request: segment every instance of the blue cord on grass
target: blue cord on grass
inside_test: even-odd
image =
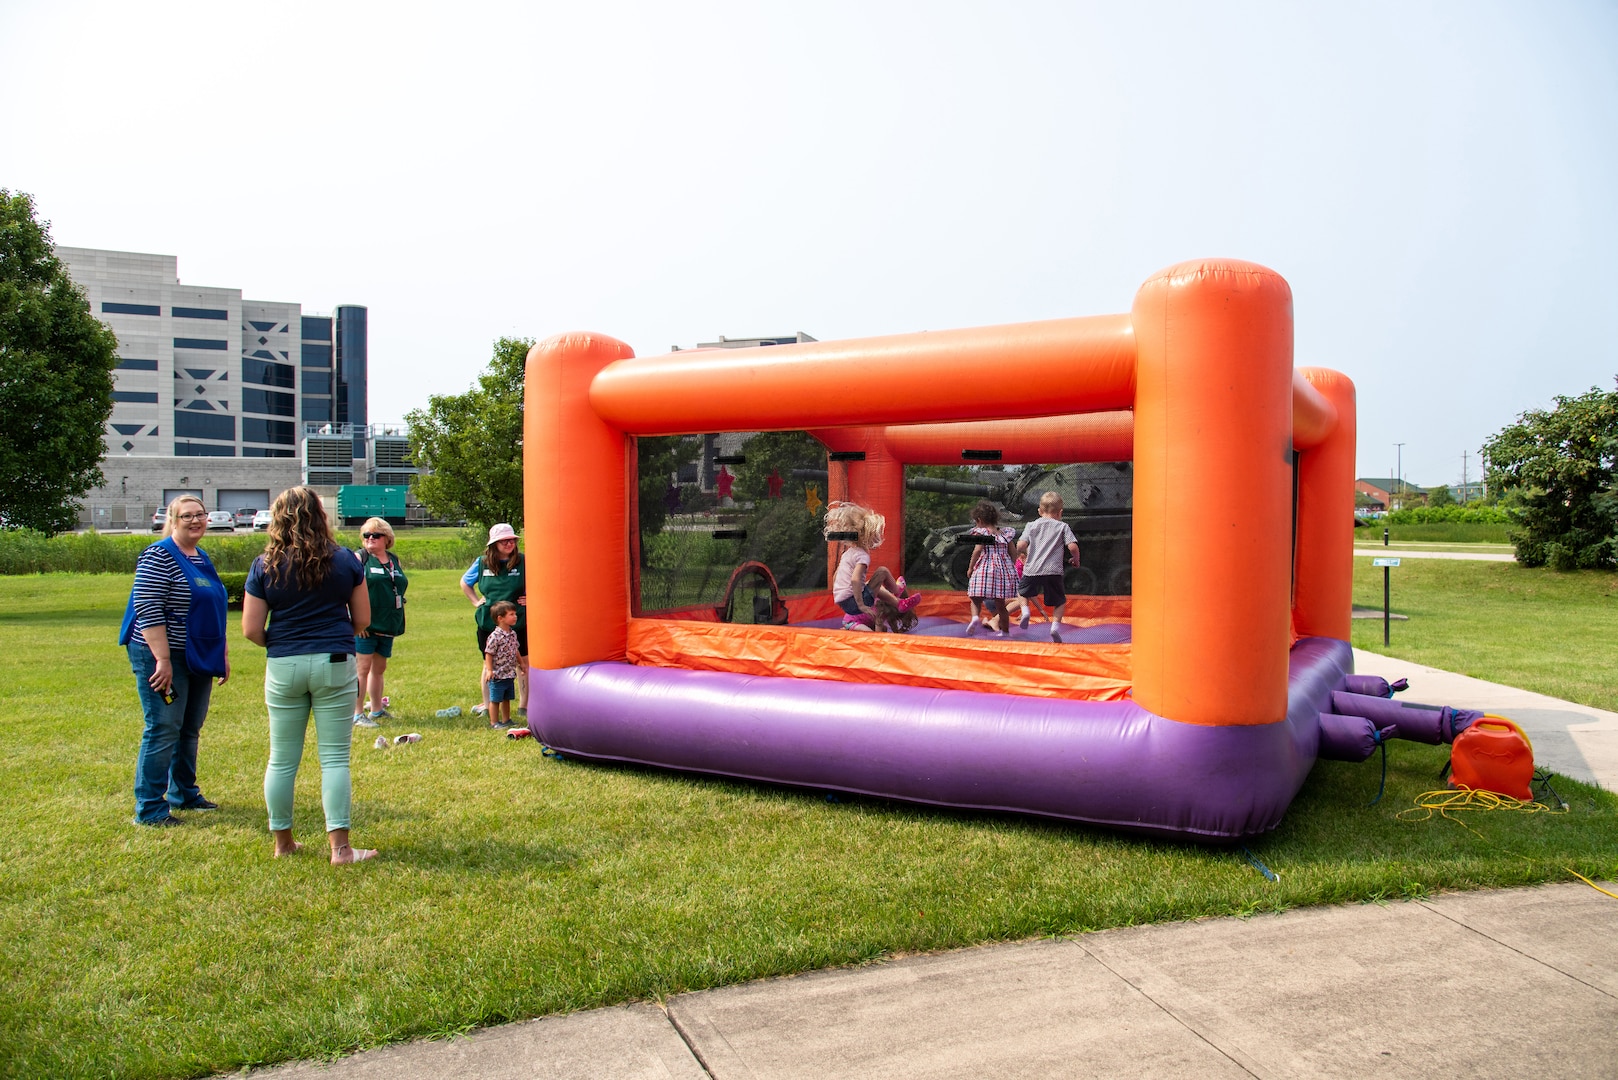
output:
[[[1274,883],[1278,883],[1279,879],[1278,875],[1271,870],[1246,847],[1238,847],[1249,862],[1263,874],[1265,878]]]

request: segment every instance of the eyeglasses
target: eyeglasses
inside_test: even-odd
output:
[[[372,532],[362,532],[362,538],[366,540],[383,539],[388,539],[387,534]]]
[[[209,515],[204,512],[193,512],[175,515],[177,520],[186,522],[206,521]]]
[[[507,538],[495,542],[498,545],[502,545],[507,544],[516,545],[517,541],[515,538]]]

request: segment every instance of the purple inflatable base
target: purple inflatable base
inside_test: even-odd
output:
[[[1132,703],[1053,699],[637,666],[612,661],[531,673],[530,731],[559,753],[586,759],[630,763],[963,809],[1015,812],[1180,839],[1227,842],[1276,828],[1316,759],[1320,716],[1353,664],[1349,645],[1331,638],[1299,640],[1290,655],[1288,715],[1282,722],[1252,726],[1204,727],[1161,718]]]

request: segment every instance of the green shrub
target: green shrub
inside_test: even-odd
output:
[[[1493,506],[1474,506],[1448,505],[1439,507],[1415,507],[1392,511],[1380,520],[1392,525],[1417,525],[1451,523],[1478,524],[1512,524],[1517,520],[1504,508]]]
[[[90,530],[78,534],[68,533],[51,536],[25,530],[0,530],[0,575],[60,572],[133,574],[139,554],[160,538],[152,534],[106,535]],[[483,552],[482,534],[467,531],[457,538],[412,538],[408,534],[397,537],[394,549],[407,571],[414,569],[463,569]],[[200,545],[221,573],[246,573],[269,540],[265,533],[205,536]],[[339,543],[356,551],[362,544],[358,533],[341,532],[336,536]]]
[[[221,572],[219,577],[227,592],[227,606],[233,608],[239,608],[243,605],[247,572]]]

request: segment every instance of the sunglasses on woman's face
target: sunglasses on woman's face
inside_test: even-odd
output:
[[[362,538],[366,540],[386,539],[386,534],[369,532],[362,533]]]

